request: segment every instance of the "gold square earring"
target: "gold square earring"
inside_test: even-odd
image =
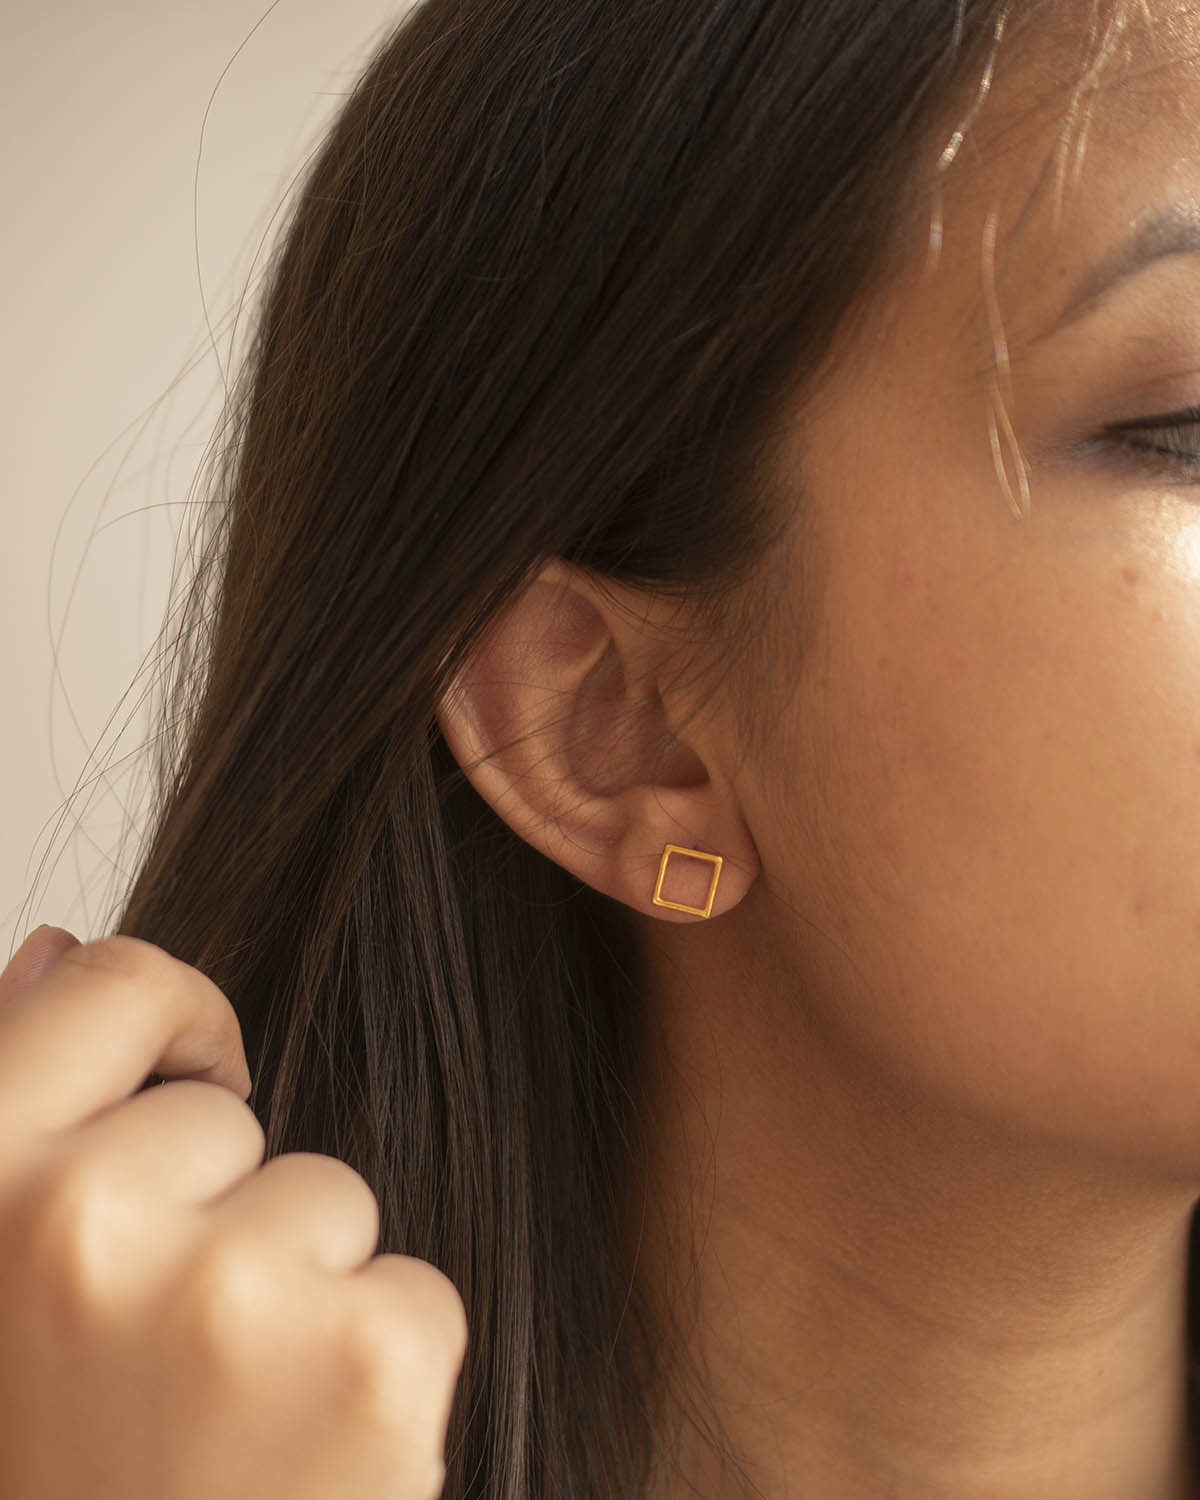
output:
[[[656,885],[652,900],[653,904],[704,918],[710,918],[724,858],[720,856],[668,843],[663,852]],[[661,893],[671,854],[675,854],[710,862],[713,867],[706,903],[702,908],[663,899]]]

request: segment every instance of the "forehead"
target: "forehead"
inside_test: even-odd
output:
[[[1048,327],[1092,269],[1157,214],[1200,215],[1200,0],[1085,0],[1048,6],[1001,37],[990,69],[977,77],[927,145],[920,220],[901,275],[885,296],[895,312],[912,311],[927,321],[932,310],[943,330],[971,339],[990,365],[994,319],[988,316],[989,297],[1002,314],[1013,351]],[[948,168],[942,159],[943,148],[966,118],[970,127]]]
[[[976,197],[988,199],[1002,229],[998,274],[1030,283],[1040,279],[1038,269],[1065,272],[1072,251],[1098,251],[1134,227],[1139,218],[1157,208],[1184,207],[1200,195],[1200,0],[1159,5],[1144,0],[1113,6],[1103,27],[1093,22],[1085,36],[1072,39],[1071,28],[1059,22],[1044,49],[1031,45],[1023,67],[1015,66],[1009,79],[997,77],[996,117],[981,139],[981,177]]]

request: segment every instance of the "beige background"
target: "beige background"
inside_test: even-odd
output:
[[[405,0],[204,0],[203,5],[147,0],[0,0],[0,54],[6,62],[0,96],[0,302],[3,457],[0,565],[0,769],[0,962],[39,921],[67,926],[83,939],[106,932],[123,878],[114,858],[127,809],[137,818],[139,749],[148,733],[138,667],[155,642],[166,604],[176,535],[200,458],[220,415],[223,374],[245,334],[235,315],[240,297],[258,283],[262,242],[294,176],[372,51],[403,13]]]

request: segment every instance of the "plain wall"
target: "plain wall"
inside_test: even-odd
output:
[[[156,643],[166,608],[176,541],[198,465],[217,425],[231,347],[241,348],[246,318],[234,325],[240,299],[256,288],[273,216],[287,198],[289,185],[377,45],[403,16],[405,0],[217,0],[165,6],[161,0],[39,0],[36,5],[0,0],[0,53],[7,64],[0,99],[0,317],[4,346],[0,415],[4,446],[0,575],[0,963],[39,921],[67,927],[83,940],[110,930],[112,902],[128,881],[114,859],[123,825],[138,821],[146,774],[143,660]]]

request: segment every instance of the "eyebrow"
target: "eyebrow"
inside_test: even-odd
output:
[[[1049,337],[1080,317],[1118,284],[1158,261],[1175,255],[1200,254],[1200,202],[1177,204],[1142,216],[1142,221],[1129,238],[1114,248],[1084,274],[1052,325],[1036,342]]]

